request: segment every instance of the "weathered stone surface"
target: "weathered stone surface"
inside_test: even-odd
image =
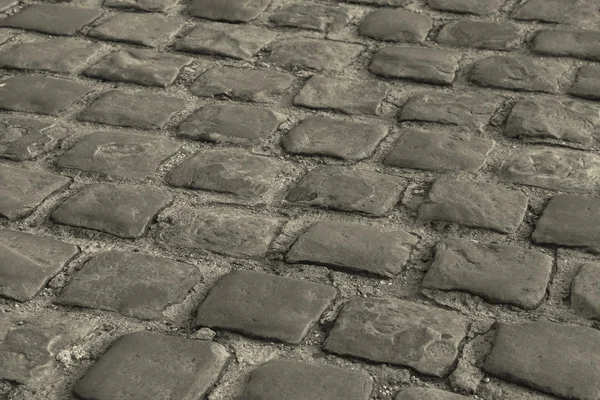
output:
[[[18,0],[0,0],[0,11],[3,11],[15,6],[16,5],[18,5]]]
[[[558,93],[561,80],[568,70],[568,66],[557,61],[547,60],[542,60],[531,57],[521,56],[490,56],[475,63],[470,73],[469,79],[474,83],[480,86],[527,91],[535,91],[551,93]]]
[[[192,0],[189,5],[187,12],[193,16],[212,20],[232,22],[248,22],[258,17],[270,4],[272,0]]]
[[[600,264],[596,262],[590,262],[582,265],[572,283],[570,299],[571,303],[571,307],[577,314],[586,318],[596,319],[600,319]]]
[[[175,46],[176,50],[194,53],[220,56],[246,60],[252,58],[262,48],[273,40],[276,36],[274,32],[260,27],[244,25],[233,25],[222,23],[205,23],[198,26],[191,31],[184,37],[176,42]]]
[[[490,119],[494,113],[500,106],[504,99],[493,94],[467,93],[455,93],[428,92],[417,94],[411,97],[403,107],[399,115],[399,121],[416,121],[435,122],[445,124],[462,125],[482,128],[489,123]]]
[[[279,359],[264,364],[250,373],[250,377],[243,393],[239,400],[311,400],[315,399],[324,400],[368,400],[373,388],[373,380],[370,375],[364,372],[355,371],[332,367]]]
[[[571,57],[595,61],[600,61],[600,32],[578,31],[546,30],[537,34],[533,42],[532,51],[540,54],[547,55]]]
[[[173,7],[179,3],[179,0],[105,0],[103,5],[109,7],[129,9],[134,9],[142,11],[153,12],[163,12]]]
[[[377,75],[390,78],[399,78],[440,85],[451,85],[455,77],[455,74],[458,68],[458,63],[462,57],[461,53],[452,51],[427,48],[386,47],[376,52],[369,67],[369,71]]]
[[[425,40],[433,25],[433,20],[429,16],[422,14],[414,13],[398,9],[395,10],[384,9],[371,12],[364,19],[359,27],[359,34],[376,39],[388,41],[400,42],[419,43]]]
[[[150,47],[156,47],[172,39],[183,26],[183,21],[165,17],[159,14],[141,13],[130,13],[124,12],[116,14],[109,19],[101,23],[92,29],[88,34],[89,35],[100,39],[127,43]]]
[[[52,122],[29,118],[13,117],[11,118],[0,118],[0,157],[19,161],[31,159],[52,150],[58,145],[59,141],[67,135],[67,129],[57,126]]]
[[[169,96],[150,93],[139,92],[131,93],[120,90],[111,90],[104,93],[99,97],[87,108],[77,115],[77,120],[95,122],[110,125],[119,126],[134,127],[144,129],[160,129],[165,127],[176,112],[181,110],[186,107],[186,100]]]
[[[419,208],[419,219],[423,221],[446,221],[477,228],[484,228],[494,230],[503,233],[511,233],[516,231],[524,218],[527,207],[528,199],[526,195],[520,191],[508,189],[500,185],[479,182],[438,179],[434,184],[426,200]]]
[[[418,242],[417,238],[401,230],[389,231],[383,231],[373,227],[350,223],[330,221],[323,221],[313,225],[297,239],[285,257],[286,262],[293,263],[304,263],[329,266],[352,271],[363,271],[388,277],[392,277],[400,273],[407,262],[413,246]]]
[[[11,221],[15,221],[29,216],[47,197],[56,192],[65,188],[70,182],[69,178],[42,171],[36,171],[10,167],[6,166],[0,166],[0,216],[6,218]]]
[[[436,244],[435,259],[424,278],[423,283],[424,288],[448,291],[455,290],[463,291],[480,296],[491,303],[511,304],[526,309],[533,309],[539,306],[545,296],[553,265],[553,257],[543,253],[514,246],[481,243],[455,239],[447,239]]]
[[[130,186],[107,184],[97,184],[85,188],[67,199],[52,213],[51,218],[55,223],[95,230],[108,233],[121,238],[138,238],[142,236],[158,211],[170,203],[173,197],[164,190],[148,187]]]
[[[0,22],[0,26],[18,28],[36,31],[56,35],[74,35],[84,27],[100,17],[103,12],[99,9],[92,9],[53,4],[33,4],[18,13],[12,15]]]
[[[203,107],[186,119],[179,127],[179,135],[194,140],[201,140],[249,145],[257,144],[275,132],[281,123],[288,117],[271,109],[235,104],[215,104]]]
[[[0,44],[4,44],[6,42],[10,39],[14,37],[14,35],[12,32],[8,31],[2,31],[4,30],[0,31]]]
[[[380,110],[381,103],[386,96],[389,90],[389,85],[383,82],[374,80],[358,80],[344,79],[317,75],[310,78],[293,100],[294,105],[297,105],[315,109],[329,109],[348,114],[359,114],[378,115]]]
[[[42,290],[50,279],[56,275],[78,252],[77,246],[57,240],[12,230],[1,229],[0,234],[0,282],[0,296],[23,302],[30,300]]]
[[[503,178],[512,182],[554,190],[569,192],[582,192],[596,190],[600,185],[600,156],[586,152],[551,147],[547,148],[533,148],[515,152],[505,163],[500,174]]]
[[[225,275],[215,284],[199,307],[195,322],[198,327],[205,326],[237,331],[248,335],[275,340],[290,344],[300,344],[323,313],[332,303],[338,293],[334,287],[303,280],[298,280],[252,271],[238,270]]]
[[[504,400],[508,399],[515,400],[556,400],[557,397],[546,394],[521,386],[506,383],[500,380],[491,380],[483,385],[480,383],[477,391],[481,396],[487,400]]]
[[[189,57],[167,53],[159,53],[151,50],[139,49],[125,49],[110,55],[84,71],[84,75],[109,81],[125,82],[129,82],[147,86],[156,86],[165,88],[173,84],[179,75],[181,68],[191,63],[192,59]]]
[[[521,20],[538,20],[546,22],[551,22],[569,24],[578,26],[591,24],[598,21],[598,3],[594,0],[528,0],[523,2],[516,8],[512,14],[513,18]]]
[[[370,4],[379,6],[383,6],[400,7],[407,5],[410,1],[411,0],[345,0],[351,3],[364,4]]]
[[[344,306],[337,319],[334,326],[323,347],[328,351],[341,355],[353,356],[372,361],[411,367],[422,373],[440,377],[448,375],[458,355],[458,346],[467,333],[468,322],[463,316],[456,312],[398,299],[368,298],[359,298],[351,301]]]
[[[596,128],[600,123],[600,107],[581,102],[553,99],[524,99],[517,101],[508,117],[504,130],[504,134],[509,137],[524,137],[556,139],[579,144],[590,144],[594,141]]]
[[[161,240],[170,246],[176,246],[194,250],[204,250],[226,255],[245,258],[262,258],[266,255],[272,241],[278,233],[282,225],[287,221],[283,218],[270,217],[234,210],[229,210],[189,208],[173,219],[170,226],[165,228],[160,235]]]
[[[294,38],[284,40],[276,44],[268,57],[268,61],[283,68],[291,70],[298,69],[306,69],[320,71],[342,71],[364,50],[364,46],[356,44],[346,43],[328,40],[304,38]]]
[[[584,65],[579,70],[575,81],[568,91],[569,94],[579,97],[592,100],[600,100],[600,66],[592,65]]]
[[[504,0],[488,0],[484,1],[476,0],[427,0],[427,4],[432,8],[438,10],[460,13],[466,13],[478,15],[488,15],[493,14],[499,11],[501,6],[504,4]]]
[[[56,116],[74,103],[82,98],[93,90],[94,88],[72,81],[47,77],[18,75],[5,79],[0,86],[0,109],[14,111],[52,115]]]
[[[294,77],[286,73],[265,69],[242,69],[224,66],[224,67],[217,66],[210,69],[200,76],[196,80],[190,89],[194,95],[204,97],[210,97],[218,95],[223,95],[236,100],[264,103],[272,103],[280,96],[289,90],[294,81]]]
[[[49,314],[32,316],[14,313],[14,315],[6,314],[0,316],[0,379],[11,381],[36,389],[47,387],[49,379],[56,379],[56,375],[52,373],[59,368],[54,359],[60,351],[70,347],[83,339],[95,329],[95,324],[72,316],[63,314],[55,315]]]
[[[393,167],[429,170],[462,170],[476,173],[485,163],[487,155],[495,144],[493,140],[474,137],[466,139],[449,133],[426,131],[412,128],[404,133],[384,160],[384,164]]]
[[[40,40],[29,42],[18,43],[8,48],[0,53],[0,66],[6,68],[28,70],[38,70],[61,73],[72,73],[88,64],[93,57],[105,48],[105,46],[97,43],[69,38],[56,38],[48,40]]]
[[[598,210],[600,206],[600,200],[595,198],[572,195],[556,195],[550,201],[543,212],[532,235],[532,240],[537,243],[542,243],[566,246],[583,247],[589,250],[600,253],[600,214]]]
[[[221,192],[252,198],[260,198],[271,188],[285,167],[285,162],[275,158],[253,155],[249,154],[245,151],[237,149],[204,149],[189,158],[166,175],[166,182],[172,186]]]
[[[470,399],[467,397],[450,392],[437,389],[421,388],[409,388],[401,390],[395,398],[395,400],[465,400]]]
[[[565,325],[543,321],[517,325],[500,323],[492,349],[484,364],[484,370],[492,375],[551,394],[564,398],[582,400],[596,400],[600,395],[600,354],[592,349],[600,348],[600,332],[591,328]]]
[[[164,258],[137,253],[111,251],[96,255],[79,270],[57,299],[58,304],[100,309],[119,313],[125,316],[146,320],[166,320],[171,319],[162,313],[170,306],[181,303],[192,288],[202,280],[202,275],[196,267]]]
[[[379,143],[388,135],[388,129],[385,125],[372,123],[356,123],[318,116],[305,119],[285,136],[282,141],[283,146],[288,153],[334,157],[349,160],[359,160],[370,157]]]
[[[318,167],[308,172],[287,196],[288,201],[305,205],[344,211],[356,211],[375,216],[384,216],[395,206],[403,189],[403,180],[393,176],[365,170],[361,170],[351,167],[330,166],[328,167]]]
[[[523,40],[524,30],[517,25],[507,22],[481,21],[470,20],[465,20],[461,21],[454,21],[444,25],[442,29],[436,37],[436,42],[447,45],[471,47],[483,49],[498,50],[512,50],[520,48]]]
[[[350,13],[345,7],[335,6],[329,6],[305,2],[300,3],[295,3],[286,5],[269,16],[270,21],[279,26],[295,27],[325,32],[338,30],[344,27],[348,22],[350,18]]]
[[[214,342],[190,339],[147,332],[138,332],[123,336],[115,341],[110,347],[76,384],[74,390],[75,394],[83,399],[104,400],[120,399],[125,400],[159,398],[182,399],[203,398],[218,379],[230,355],[224,346]]]
[[[154,173],[161,162],[174,154],[180,147],[179,143],[164,138],[120,132],[94,132],[79,141],[57,160],[57,166],[64,168],[71,168],[83,171],[120,176],[125,178],[142,179]]]

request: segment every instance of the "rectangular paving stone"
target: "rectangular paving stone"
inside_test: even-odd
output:
[[[407,388],[399,392],[395,398],[395,400],[466,400],[470,398],[465,396],[442,390],[438,389],[428,388]]]
[[[523,219],[527,209],[528,199],[526,195],[518,190],[512,190],[500,185],[480,182],[437,179],[429,192],[428,197],[419,208],[419,221],[445,221],[476,228],[490,229],[502,233],[513,233],[517,230]]]
[[[520,20],[536,20],[540,21],[575,25],[576,26],[588,26],[598,21],[598,3],[594,0],[525,0],[513,11],[511,17]]]
[[[230,356],[225,347],[215,342],[189,339],[147,332],[137,332],[125,335],[116,340],[75,385],[74,393],[82,399],[105,400],[132,400],[156,398],[175,399],[202,399],[217,381]]]
[[[18,12],[0,21],[0,26],[18,28],[42,32],[48,34],[73,36],[84,27],[90,24],[102,15],[102,10],[76,7],[58,4],[33,4]]]
[[[60,140],[67,136],[68,132],[66,128],[57,125],[53,122],[29,118],[15,117],[0,118],[0,157],[18,161],[27,160],[34,158],[52,150],[58,146]]]
[[[276,11],[270,15],[269,21],[277,26],[301,28],[323,32],[335,31],[341,29],[349,22],[351,15],[347,8],[338,6],[331,6],[306,2],[299,2],[286,5]]]
[[[165,179],[168,184],[172,186],[212,191],[232,194],[238,196],[252,198],[261,198],[276,183],[278,178],[285,168],[286,162],[275,158],[253,155],[239,149],[203,149],[169,172]]]
[[[69,178],[43,171],[37,171],[11,167],[7,166],[0,166],[0,216],[12,221],[20,220],[28,216],[49,196],[54,193],[67,187],[70,182]]]
[[[287,116],[271,109],[237,104],[213,104],[201,108],[181,123],[178,130],[178,135],[193,140],[202,140],[216,142],[222,142],[246,145],[255,145],[260,143],[275,132],[279,126],[286,120]]]
[[[600,61],[600,32],[580,31],[545,30],[540,32],[535,36],[532,47],[533,52],[544,55],[571,57],[594,61]]]
[[[578,71],[577,76],[575,81],[568,91],[568,94],[578,97],[593,100],[600,100],[600,67],[595,65],[583,65]]]
[[[38,40],[30,42],[24,42],[18,43],[0,52],[0,66],[3,68],[27,70],[36,70],[53,72],[65,74],[71,74],[84,67],[98,54],[105,49],[104,45],[87,41],[80,40],[69,38],[55,38],[48,40]]]
[[[554,139],[572,143],[591,145],[597,135],[595,127],[600,124],[600,107],[587,103],[567,100],[549,99],[523,99],[517,101],[510,112],[504,130],[504,135],[510,137],[529,137],[537,139]]]
[[[600,187],[600,156],[593,153],[552,147],[545,148],[535,148],[519,151],[515,151],[503,165],[500,175],[503,179],[516,183],[565,192],[581,192],[592,191]]]
[[[540,252],[517,247],[490,243],[481,243],[464,240],[446,239],[436,244],[435,259],[427,272],[423,281],[423,288],[447,291],[463,291],[480,296],[490,303],[511,304],[526,309],[534,309],[538,307],[546,295],[546,290],[549,283],[553,265],[553,257]]]
[[[156,86],[165,88],[173,84],[179,75],[182,68],[192,62],[192,58],[185,56],[142,49],[123,49],[106,57],[99,62],[85,70],[83,74],[90,77],[97,78],[109,81],[124,82],[134,83],[146,86]]]
[[[465,171],[476,172],[482,168],[486,161],[487,156],[494,145],[494,141],[477,137],[465,138],[442,132],[427,131],[413,128],[405,131],[383,161],[386,166],[431,170]]]
[[[350,223],[330,221],[322,221],[311,226],[299,236],[285,256],[285,261],[289,263],[306,263],[333,267],[345,270],[371,273],[391,278],[401,272],[409,257],[413,246],[419,242],[417,238],[402,230],[385,231],[369,226]]]
[[[209,327],[237,331],[250,336],[280,341],[288,344],[297,345],[301,343],[313,326],[337,296],[337,290],[331,286],[252,271],[238,270],[225,275],[215,284],[199,307],[195,323],[197,327]]]
[[[600,284],[600,263],[596,262],[590,262],[582,264],[571,284],[570,303],[571,308],[580,316],[591,319],[600,319],[600,293],[597,289]]]
[[[92,87],[77,82],[49,77],[19,75],[7,78],[0,85],[0,109],[12,111],[43,114],[56,116],[76,102],[80,100],[87,94],[93,91]]]
[[[306,174],[287,196],[287,201],[298,204],[348,212],[360,212],[376,217],[385,216],[396,204],[404,188],[404,180],[393,176],[366,170],[359,170],[352,167],[332,166],[316,167]]]
[[[61,168],[70,168],[88,172],[93,172],[102,174],[115,175],[126,178],[137,179],[143,179],[157,171],[161,162],[170,157],[181,147],[180,143],[164,138],[120,132],[100,132],[91,133],[80,140],[57,160],[57,166]]]
[[[389,91],[389,85],[383,82],[374,80],[352,80],[316,75],[309,79],[296,96],[295,96],[292,104],[314,109],[321,109],[339,111],[346,114],[355,114],[378,115],[380,112],[381,104]]]
[[[269,217],[244,211],[201,208],[184,208],[159,235],[160,240],[169,246],[181,247],[186,249],[207,251],[235,257],[262,259],[267,253],[271,243],[287,219],[276,217]]]
[[[451,85],[454,80],[456,72],[458,68],[458,63],[462,57],[461,53],[455,51],[426,48],[386,47],[377,51],[373,57],[369,67],[369,71],[374,74],[388,78],[398,78],[439,85]]]
[[[567,65],[557,61],[544,59],[542,60],[531,57],[521,56],[491,56],[475,62],[470,72],[469,78],[471,82],[483,87],[489,87],[524,91],[543,92],[555,94],[559,91],[560,82],[569,69]]]
[[[57,274],[71,260],[78,254],[77,246],[50,238],[7,229],[0,229],[0,280],[2,284],[0,288],[0,296],[22,302],[31,300],[46,286],[47,282]]]
[[[427,0],[427,5],[433,9],[457,13],[465,13],[479,15],[490,15],[499,11],[505,0],[488,0],[484,1],[478,0]]]
[[[458,356],[458,346],[466,335],[469,325],[468,320],[459,313],[422,304],[396,299],[372,298],[360,298],[348,302],[342,309],[324,345],[325,350],[343,356],[351,356],[375,362],[407,366],[424,374],[442,377],[449,374]]]
[[[600,204],[600,200],[595,198],[573,195],[555,195],[549,202],[538,221],[531,239],[536,243],[564,246],[582,247],[594,252],[600,253],[600,215],[598,211]]]
[[[600,397],[600,354],[597,350],[600,346],[600,333],[595,329],[543,321],[539,321],[516,325],[499,323],[491,352],[488,356],[483,367],[486,372],[500,378],[566,399],[595,400]]]
[[[95,255],[79,270],[61,293],[55,303],[65,305],[98,309],[120,313],[125,316],[145,320],[171,320],[164,312],[168,307],[183,302],[193,287],[202,281],[202,275],[197,267],[168,259],[139,253],[111,251]]]
[[[188,7],[187,11],[191,16],[213,20],[232,22],[248,22],[257,18],[270,4],[272,0],[191,0]]]
[[[434,122],[444,124],[457,125],[475,127],[480,129],[487,125],[497,109],[498,109],[504,100],[502,97],[488,93],[458,93],[426,92],[413,95],[405,104],[402,108],[399,117],[399,121],[413,121]]]
[[[277,33],[260,27],[245,25],[236,25],[221,23],[205,23],[197,26],[185,36],[174,44],[176,50],[185,52],[218,56],[247,60],[255,56],[262,48],[275,39]]]
[[[398,9],[383,9],[370,12],[363,20],[359,27],[359,34],[368,37],[379,40],[398,42],[419,43],[424,41],[433,26],[433,19],[427,15],[405,11]]]
[[[305,69],[319,71],[324,71],[341,72],[356,59],[359,54],[364,50],[364,46],[357,44],[337,42],[338,41],[307,38],[292,38],[283,40],[275,44],[271,52],[268,57],[268,61],[272,64],[288,70]]]
[[[149,12],[164,12],[172,8],[178,4],[180,0],[104,0],[103,6],[110,7],[121,9],[132,9]]]
[[[265,363],[251,372],[243,393],[238,400],[311,400],[315,399],[324,400],[368,400],[373,388],[373,380],[369,374],[361,371],[347,370],[340,368],[279,359]]]
[[[317,116],[307,118],[294,128],[282,139],[282,144],[286,152],[294,154],[300,154],[312,156],[326,156],[350,160],[360,160],[371,156],[380,142],[388,135],[388,129],[384,124],[368,123],[357,123]]]
[[[185,24],[182,20],[165,17],[159,14],[141,13],[124,13],[114,14],[111,18],[101,23],[88,32],[88,35],[103,40],[122,42],[154,48],[172,39]]]
[[[197,96],[204,97],[211,97],[221,95],[240,101],[245,101],[263,103],[272,103],[289,90],[294,82],[294,76],[290,74],[266,69],[245,69],[223,66],[217,66],[210,69],[197,78],[193,85],[190,87],[190,91]]]
[[[187,104],[186,100],[170,96],[143,92],[127,92],[120,90],[110,90],[100,95],[92,104],[77,115],[78,121],[86,121],[118,126],[133,127],[143,129],[163,129],[175,114],[185,108]]]
[[[516,24],[504,22],[467,20],[449,22],[442,27],[435,40],[440,44],[491,50],[514,50],[521,47],[524,37],[524,30]]]
[[[52,212],[51,217],[53,222],[65,225],[101,231],[122,238],[138,238],[143,236],[154,217],[161,209],[171,203],[172,199],[171,195],[163,189],[151,187],[118,185],[101,183],[86,187],[68,198]]]

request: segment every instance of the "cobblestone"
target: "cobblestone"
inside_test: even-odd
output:
[[[553,31],[548,31],[539,32],[535,38],[533,44],[532,51],[540,54],[557,56],[572,57],[596,61],[600,61],[600,32]]]
[[[369,4],[381,6],[385,6],[398,7],[406,6],[410,1],[411,0],[345,0],[351,3],[364,4]]]
[[[287,196],[287,200],[294,203],[343,211],[358,211],[372,216],[379,217],[386,215],[396,204],[403,189],[404,180],[388,175],[354,168],[332,166],[330,167],[318,167],[306,174]]]
[[[66,5],[44,4],[33,4],[1,21],[0,26],[18,28],[35,31],[55,35],[66,35],[71,36],[76,34],[84,27],[92,23],[102,15],[102,11],[98,9],[90,9],[77,7],[73,7]]]
[[[164,12],[172,8],[178,4],[178,0],[105,0],[103,5],[107,7],[112,7],[120,9],[134,9],[142,11],[153,12]]]
[[[343,356],[352,356],[373,361],[408,366],[428,375],[442,377],[449,373],[458,355],[458,345],[467,333],[468,321],[461,315],[455,312],[403,300],[393,299],[369,298],[352,300],[344,306],[324,346],[326,350]]]
[[[596,262],[589,262],[582,265],[573,281],[571,288],[571,293],[570,297],[571,307],[576,313],[586,318],[596,319],[600,319],[600,292],[598,289],[600,286],[600,264]]]
[[[487,156],[495,143],[491,140],[475,137],[467,139],[455,136],[449,133],[409,129],[402,136],[395,144],[393,148],[383,161],[385,165],[402,168],[410,168],[428,170],[462,170],[472,172],[476,172],[484,166]]]
[[[305,69],[320,71],[343,71],[364,49],[363,45],[343,43],[335,41],[327,40],[304,38],[296,38],[280,41],[274,46],[268,58],[269,62],[288,70]]]
[[[165,190],[148,187],[141,187],[107,184],[100,184],[84,188],[66,200],[50,215],[53,221],[60,224],[96,230],[122,238],[138,238],[143,236],[148,226],[159,210],[169,204],[173,200]]]
[[[592,100],[600,100],[600,67],[593,65],[583,65],[578,71],[576,80],[568,91],[569,94],[579,97]]]
[[[585,26],[598,20],[597,15],[597,5],[594,0],[527,0],[522,3],[516,8],[512,14],[513,18],[521,20],[537,20],[545,22],[550,22]]]
[[[393,10],[383,9],[371,12],[364,19],[359,27],[359,33],[364,36],[380,40],[398,42],[420,43],[424,41],[433,26],[433,20],[429,16],[410,12],[402,10]]]
[[[528,202],[527,196],[520,191],[509,189],[501,185],[479,182],[471,182],[441,179],[437,179],[430,191],[427,198],[419,208],[419,221],[446,221],[477,228],[484,228],[494,230],[503,233],[510,233],[516,231],[524,218]]]
[[[123,336],[114,342],[105,354],[95,363],[75,386],[74,393],[81,398],[97,400],[153,398],[158,396],[168,398],[204,397],[217,380],[230,355],[224,346],[214,342],[188,339],[145,332],[138,332]]]
[[[444,25],[442,29],[436,37],[436,42],[446,45],[469,47],[494,50],[513,50],[517,49],[521,46],[523,39],[523,30],[515,24],[503,22],[504,23],[485,21],[466,20],[462,21],[454,21]]]
[[[345,7],[335,6],[329,6],[307,2],[303,3],[295,3],[286,5],[275,12],[269,18],[271,22],[278,26],[291,27],[320,31],[322,32],[335,31],[344,27],[350,19],[351,15]]]
[[[348,114],[357,114],[378,115],[380,111],[382,101],[386,96],[389,90],[388,84],[379,81],[371,80],[350,80],[317,75],[310,78],[298,94],[294,99],[294,105],[303,106],[307,108],[333,110]]]
[[[499,377],[532,387],[541,391],[565,398],[587,400],[595,400],[600,394],[600,360],[597,353],[589,350],[600,346],[600,332],[590,328],[565,325],[542,321],[514,325],[500,323],[492,349],[484,364],[484,369],[489,373]],[[563,354],[570,354],[569,362],[565,362]]]
[[[338,368],[280,359],[268,362],[251,372],[250,377],[240,400],[309,400],[313,399],[328,400],[368,400],[373,388],[373,380],[366,372],[346,370]]]
[[[436,245],[435,259],[424,278],[423,288],[449,291],[456,290],[465,291],[482,297],[488,301],[494,303],[510,304],[527,309],[533,309],[539,306],[545,296],[552,270],[553,258],[545,254],[535,251],[512,246],[493,244],[483,244],[465,240],[447,239]]]
[[[462,57],[460,53],[454,51],[424,48],[386,47],[376,52],[369,67],[369,71],[376,75],[391,78],[396,78],[412,80],[419,82],[441,85],[451,85],[455,78],[455,75],[458,68],[458,63]]]
[[[355,123],[324,117],[311,117],[304,120],[284,137],[282,144],[286,151],[290,153],[318,156],[326,156],[350,160],[360,160],[370,157],[379,143],[388,135],[388,129],[384,125],[372,123]]]
[[[463,400],[468,399],[468,397],[437,389],[421,388],[409,388],[401,391],[395,398],[395,400]]]
[[[286,262],[293,263],[305,263],[335,267],[351,271],[362,271],[388,277],[392,277],[400,273],[407,262],[412,248],[418,242],[417,238],[401,230],[389,231],[384,231],[368,226],[348,223],[329,221],[323,221],[313,225],[297,239],[285,257]]]
[[[337,290],[330,286],[251,271],[234,271],[219,280],[199,307],[195,323],[198,327],[205,326],[237,331],[250,335],[296,345],[300,344],[323,313],[331,304],[337,295]]]
[[[28,216],[50,195],[67,187],[70,183],[70,179],[66,177],[42,171],[37,171],[5,166],[0,166],[0,216],[12,221],[20,220]]]
[[[4,118],[0,119],[0,157],[19,161],[32,159],[54,149],[67,134],[66,128],[56,126],[54,122],[41,121],[29,118],[24,118],[16,117],[14,118]]]
[[[0,296],[23,302],[30,300],[35,297],[58,272],[72,259],[77,255],[78,249],[75,245],[48,238],[17,231],[2,229],[0,233],[0,257],[2,261],[0,265],[0,279],[3,283],[0,287]]]
[[[192,0],[189,5],[187,12],[193,16],[212,20],[232,22],[247,22],[256,19],[270,4],[272,0]]]

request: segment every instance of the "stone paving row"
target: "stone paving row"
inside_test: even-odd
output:
[[[217,400],[510,400],[600,400],[600,5],[594,0],[215,0],[0,0],[0,400],[146,400],[150,399]]]

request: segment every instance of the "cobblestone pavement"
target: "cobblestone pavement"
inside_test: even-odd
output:
[[[69,2],[0,0],[0,400],[61,400],[235,400],[503,400],[600,400],[600,2],[593,0],[75,0]]]

